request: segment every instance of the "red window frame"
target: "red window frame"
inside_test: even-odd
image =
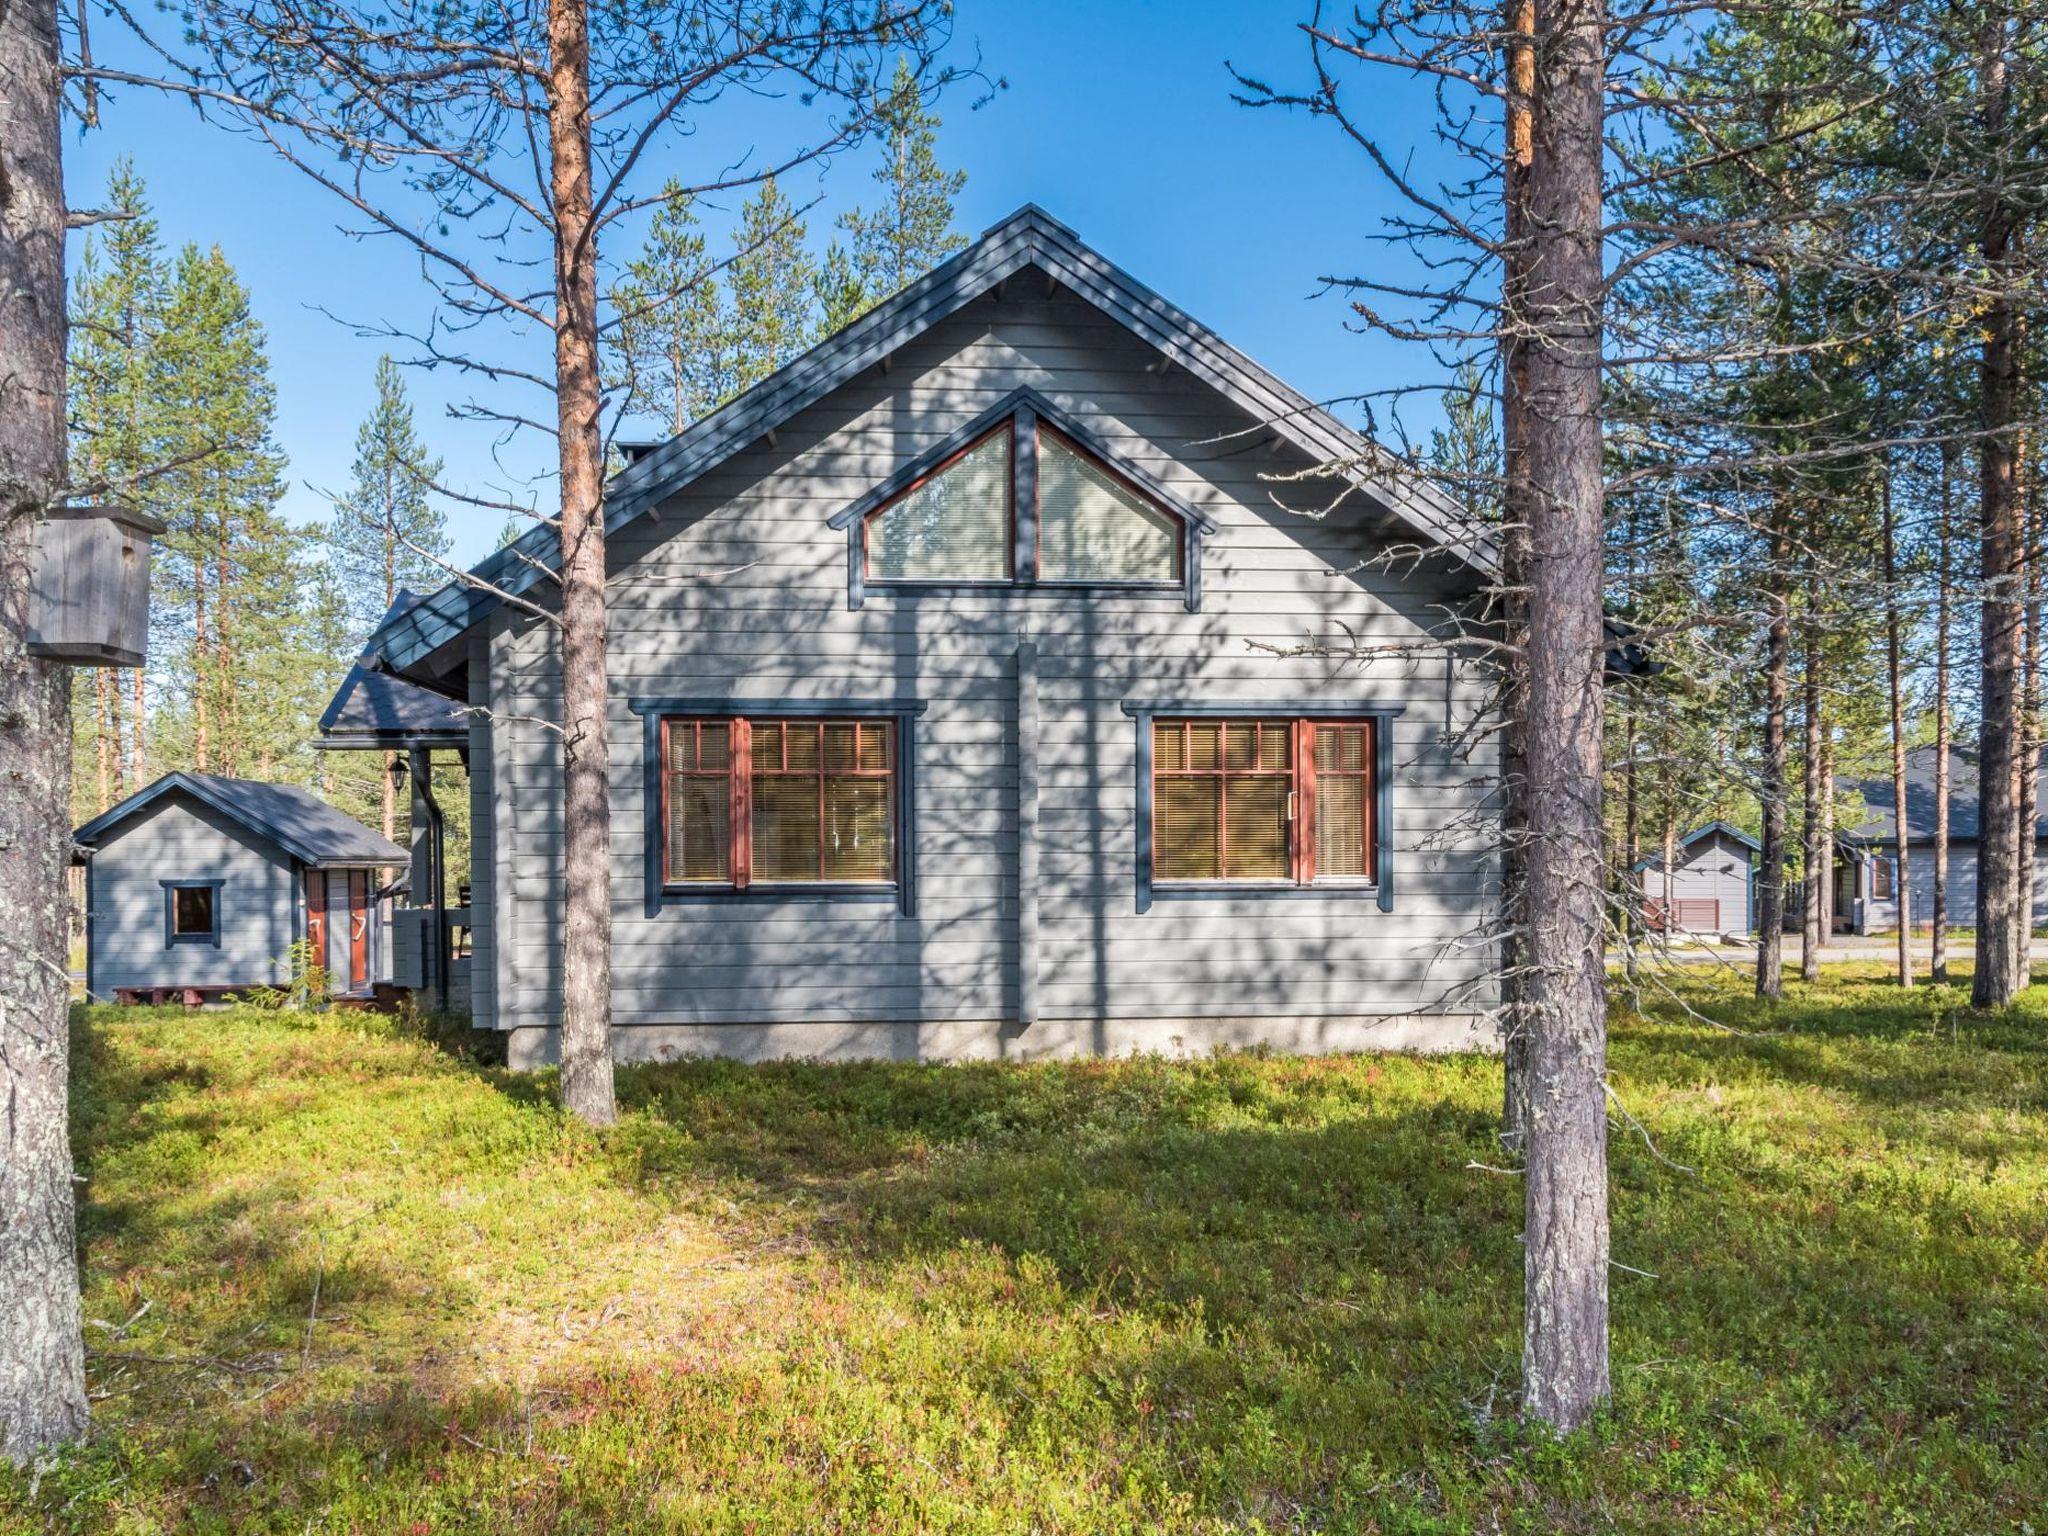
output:
[[[660,721],[660,867],[665,891],[740,890],[765,887],[799,890],[853,886],[866,890],[885,890],[899,885],[902,854],[902,832],[897,777],[901,764],[901,734],[893,717],[839,716],[667,716]],[[781,728],[781,766],[760,775],[817,779],[819,872],[815,881],[782,877],[757,881],[753,877],[753,789],[756,776],[752,738],[756,726]],[[889,833],[889,870],[885,878],[863,879],[826,875],[826,783],[837,778],[884,781]],[[673,867],[671,792],[677,777],[724,778],[729,786],[726,878],[682,880]],[[728,728],[726,770],[677,769],[674,747],[682,732],[689,731],[698,742],[706,724]],[[854,731],[853,767],[826,768],[823,731],[827,726],[851,726]],[[820,733],[815,771],[789,768],[789,732],[790,728],[816,728]],[[864,732],[884,732],[886,765],[880,768],[861,767]],[[691,763],[701,762],[701,747],[691,752]]]
[[[1038,578],[1044,585],[1076,587],[1134,585],[1158,586],[1162,589],[1181,587],[1186,583],[1187,529],[1185,521],[1158,502],[1157,498],[1108,462],[1041,418],[1035,424],[1038,439],[1053,438],[1066,450],[1096,469],[1172,524],[1175,537],[1173,573],[1168,577],[1096,578]],[[1041,476],[1034,476],[1033,537],[1033,570],[1039,570],[1042,557],[1042,509],[1037,500]]]
[[[1376,717],[1338,718],[1291,718],[1248,714],[1239,716],[1161,717],[1152,721],[1152,884],[1163,887],[1238,885],[1257,887],[1372,886],[1379,879],[1377,751],[1380,722]],[[1258,763],[1263,732],[1277,727],[1289,732],[1287,874],[1281,877],[1249,877],[1230,874],[1228,859],[1228,786],[1231,778],[1276,777],[1277,770],[1227,768],[1227,740],[1230,726],[1255,726],[1253,762]],[[1165,876],[1159,871],[1161,779],[1220,778],[1217,812],[1218,876]],[[1316,819],[1318,774],[1359,778],[1363,875],[1320,876],[1316,865]],[[1321,729],[1363,729],[1360,770],[1318,771],[1315,760],[1316,734]],[[1212,726],[1219,729],[1217,768],[1189,768],[1191,728]],[[1160,732],[1178,729],[1184,734],[1179,769],[1161,769]]]
[[[1017,583],[1017,437],[1015,417],[1007,417],[934,465],[861,518],[861,564],[864,584],[909,586],[939,584],[974,584],[1009,585]],[[940,475],[1000,434],[1004,436],[1006,449],[1004,544],[1003,576],[997,577],[878,577],[872,568],[871,529],[877,520]]]

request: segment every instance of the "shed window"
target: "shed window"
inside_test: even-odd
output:
[[[865,524],[867,576],[876,581],[1008,580],[1011,573],[1012,511],[1012,429],[1007,421],[945,461],[868,517]]]
[[[1370,881],[1374,876],[1374,723],[1293,719],[1205,719],[1155,721],[1153,761],[1153,880],[1162,884],[1211,882],[1298,885]]]
[[[186,943],[219,945],[219,899],[222,882],[217,880],[162,880],[165,903],[165,945]]]
[[[1037,437],[1039,453],[1037,487],[1038,571],[1043,581],[1176,583],[1181,577],[1181,524],[1117,475],[1041,424]]]
[[[736,718],[670,718],[664,722],[665,793],[663,871],[668,886],[743,889],[759,884],[888,886],[896,882],[896,722],[885,718],[776,719]]]
[[[1895,899],[1895,862],[1891,857],[1879,855],[1871,859],[1871,900],[1886,901]]]

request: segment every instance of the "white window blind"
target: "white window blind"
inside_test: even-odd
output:
[[[1179,579],[1177,522],[1052,434],[1043,430],[1038,437],[1038,567],[1042,579],[1060,581],[1173,581]]]
[[[867,574],[874,580],[1005,580],[1010,574],[1010,429],[1006,424],[869,519],[867,530]]]

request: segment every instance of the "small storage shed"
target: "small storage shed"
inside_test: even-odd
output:
[[[88,994],[98,1001],[209,1001],[227,993],[289,982],[293,943],[310,940],[341,997],[368,997],[386,969],[380,895],[390,872],[406,864],[406,852],[300,787],[173,771],[76,830],[73,843],[86,868]]]
[[[1746,934],[1754,931],[1755,858],[1761,848],[1756,838],[1718,819],[1690,831],[1678,840],[1676,858],[1667,882],[1662,852],[1638,861],[1634,868],[1641,894],[1645,920],[1653,929],[1696,934]]]

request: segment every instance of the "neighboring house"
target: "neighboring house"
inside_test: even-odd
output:
[[[388,871],[405,864],[405,852],[301,788],[174,771],[106,811],[73,833],[78,858],[86,862],[87,994],[102,1001],[179,1000],[194,1002],[291,980],[292,945],[304,937],[323,956],[337,994],[367,998],[384,975],[379,895]]]
[[[1889,774],[1852,784],[1868,810],[1862,823],[1837,831],[1833,921],[1837,929],[1857,933],[1896,930],[1899,921],[1897,895],[1898,855],[1893,781]],[[1946,899],[1951,924],[1968,928],[1976,922],[1976,880],[1979,803],[1977,754],[1954,746],[1950,750],[1949,854]],[[1916,928],[1932,925],[1935,747],[1927,745],[1908,750],[1906,765],[1906,824],[1911,920]],[[2048,921],[2048,817],[2036,824],[2032,912],[2036,928]],[[2038,804],[2048,811],[2048,778],[2044,778]]]
[[[1640,890],[1645,921],[1654,929],[1699,934],[1747,934],[1754,931],[1755,859],[1762,845],[1751,835],[1718,819],[1689,831],[1677,840],[1677,854],[1666,879],[1663,852],[1639,860],[1634,867]]]
[[[1456,643],[1496,568],[1491,541],[1454,503],[1031,207],[667,444],[637,452],[607,488],[612,1027],[618,1055],[979,1057],[1269,1044],[1279,1048],[1458,1047],[1490,1042],[1497,967],[1494,737],[1474,727],[1491,694],[1484,650]],[[372,664],[470,703],[475,1022],[505,1032],[515,1066],[552,1058],[561,1014],[563,852],[558,630],[547,620],[558,539],[542,525],[456,582],[379,626]]]

